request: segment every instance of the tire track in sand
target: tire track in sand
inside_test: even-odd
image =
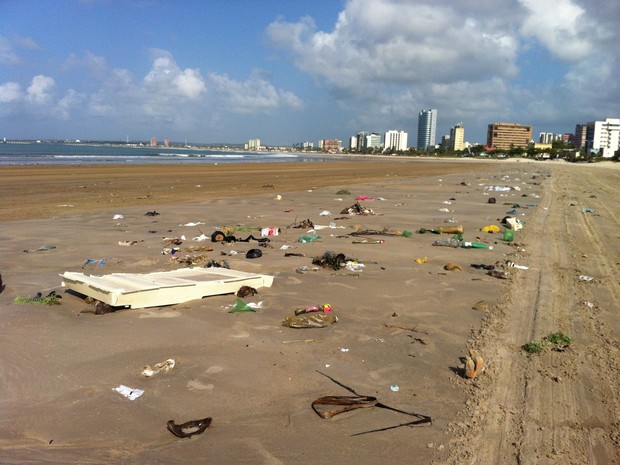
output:
[[[613,262],[619,250],[610,251],[607,243],[601,239],[599,229],[589,224],[592,217],[581,215],[568,198],[578,197],[582,186],[596,182],[597,173],[584,167],[554,167],[552,178],[546,180],[543,199],[535,215],[530,218],[523,235],[524,242],[532,242],[527,251],[529,270],[513,272],[513,278],[502,301],[488,314],[480,329],[468,343],[480,349],[489,361],[488,370],[479,380],[463,383],[470,395],[466,408],[448,430],[454,434],[447,457],[434,463],[469,464],[609,464],[620,463],[618,380],[620,376],[620,352],[617,341],[604,318],[614,317],[615,306],[608,315],[600,310],[601,305],[618,302],[617,267]],[[574,342],[566,352],[551,352],[527,357],[520,345],[557,331],[570,335]],[[579,280],[585,257],[589,258],[587,264],[601,276],[613,271],[612,275],[588,286]],[[614,222],[618,212],[606,202],[610,197],[605,196],[595,203]],[[614,194],[617,199],[617,187],[613,186]]]

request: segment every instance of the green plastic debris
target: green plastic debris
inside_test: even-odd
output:
[[[320,236],[316,235],[305,235],[300,237],[299,237],[297,241],[301,243],[308,243],[313,242],[321,238]]]
[[[238,297],[234,305],[229,309],[228,313],[247,312],[253,312],[257,311],[255,310],[244,302],[239,298]]]

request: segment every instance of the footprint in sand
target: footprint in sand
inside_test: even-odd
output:
[[[191,380],[187,383],[187,387],[191,390],[213,390],[215,385],[211,384],[205,384],[198,380],[194,379],[192,380]]]
[[[219,366],[212,366],[206,370],[206,373],[209,374],[214,374],[223,371],[223,367]]]

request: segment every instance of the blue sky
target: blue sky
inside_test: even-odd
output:
[[[409,145],[416,144],[418,112],[432,107],[438,110],[438,138],[460,121],[464,124],[466,141],[485,143],[487,124],[499,121],[534,125],[534,132],[573,132],[576,124],[620,115],[620,2],[614,0],[135,0],[0,0],[0,137],[11,139],[33,138],[139,140],[168,137],[174,141],[242,143],[254,137],[271,146],[335,138],[346,141],[358,131],[384,132],[392,128],[409,132]]]

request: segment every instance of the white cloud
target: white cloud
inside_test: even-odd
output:
[[[318,31],[311,18],[304,18],[297,23],[275,22],[268,27],[267,34],[274,46],[288,51],[297,67],[307,73],[326,80],[335,89],[343,94],[364,95],[377,84],[408,86],[421,84],[430,81],[446,83],[464,80],[483,80],[491,76],[511,77],[515,75],[518,43],[513,35],[501,28],[487,28],[478,21],[476,15],[468,16],[448,5],[380,0],[353,0],[348,2],[331,32]]]
[[[583,8],[571,0],[548,0],[543,2],[539,0],[518,0],[527,9],[528,13],[521,28],[522,33],[526,36],[531,36],[537,39],[555,55],[565,61],[578,61],[588,56],[596,46],[593,42],[597,34],[597,23],[593,18],[588,16]]]
[[[254,75],[244,81],[236,81],[225,75],[220,75],[212,72],[209,76],[209,83],[215,98],[219,99],[223,107],[227,108],[234,112],[248,114],[274,110],[282,106],[297,109],[303,106],[301,100],[294,94],[290,92],[276,89],[272,84],[256,75]]]
[[[156,58],[151,69],[144,79],[145,85],[153,92],[158,92],[167,95],[192,100],[196,100],[205,92],[206,88],[204,80],[199,70],[188,68],[182,71],[174,60],[170,53],[163,51],[155,51],[162,55]]]
[[[41,75],[37,75],[32,79],[31,83],[26,92],[26,101],[36,104],[46,104],[50,102],[52,98],[51,91],[55,85],[55,81],[52,77]]]
[[[0,85],[0,102],[4,103],[8,103],[16,101],[22,99],[23,95],[20,84],[15,82],[8,82]]]

